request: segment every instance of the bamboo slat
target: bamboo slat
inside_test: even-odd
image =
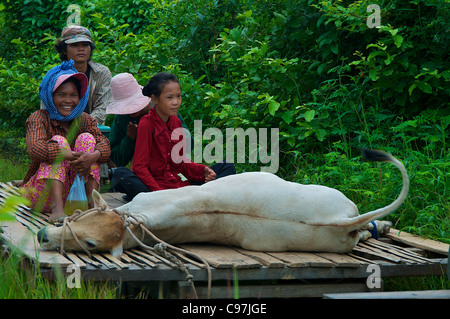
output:
[[[263,252],[250,251],[238,248],[235,249],[242,254],[243,254],[252,258],[259,262],[263,265],[270,268],[281,268],[285,266],[285,263],[279,259],[276,258],[267,253]]]
[[[395,241],[403,243],[408,245],[426,250],[440,254],[447,255],[449,251],[449,245],[441,242],[423,238],[418,236],[414,235],[395,229],[390,229],[390,230],[386,237],[390,238]]]
[[[262,267],[262,264],[258,262],[258,261],[243,254],[238,251],[228,247],[223,246],[211,245],[181,245],[180,247],[188,250],[196,254],[200,255],[207,260],[210,265],[216,268],[234,268],[238,269],[243,268],[258,268]]]

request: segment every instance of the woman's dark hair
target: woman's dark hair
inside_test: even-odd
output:
[[[144,87],[142,91],[142,94],[146,96],[151,97],[153,94],[157,97],[159,97],[164,88],[165,85],[170,82],[174,82],[179,83],[178,78],[174,75],[169,73],[163,72],[159,73],[152,77],[149,81]]]
[[[67,55],[67,45],[64,40],[63,42],[61,39],[58,39],[55,45],[55,49],[59,54],[61,62],[62,61],[66,61],[68,60]],[[91,51],[89,59],[90,60],[92,56],[93,52],[96,47],[94,43],[89,42],[90,48],[91,46]]]
[[[62,82],[58,88],[62,85],[66,83],[72,82],[76,86],[78,93],[78,95],[81,99],[81,86],[80,82],[77,78],[71,77]]]

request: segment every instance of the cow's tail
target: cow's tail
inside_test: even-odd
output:
[[[380,162],[389,162],[395,165],[400,171],[402,175],[403,185],[402,189],[397,199],[393,201],[390,205],[384,207],[358,216],[351,219],[348,224],[350,231],[359,229],[368,223],[377,219],[380,219],[388,215],[393,212],[403,203],[407,196],[409,189],[409,180],[407,172],[403,164],[393,156],[382,151],[362,149],[362,156],[363,160],[367,161]]]

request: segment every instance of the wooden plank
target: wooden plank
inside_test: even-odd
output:
[[[289,298],[316,298],[321,297],[325,294],[336,293],[343,293],[369,291],[365,282],[333,282],[328,284],[293,284],[289,283],[285,284],[239,284],[239,298]],[[234,287],[213,285],[211,288],[211,298],[216,299],[230,299],[235,298],[234,293]],[[206,298],[207,294],[206,287],[200,286],[195,287],[200,299]]]
[[[77,266],[81,269],[83,269],[87,267],[86,263],[75,254],[71,252],[66,252],[64,253],[67,259],[68,258],[70,260]]]
[[[137,253],[137,250],[128,250],[124,252],[127,255],[132,258],[133,262],[136,261],[140,264],[143,265],[153,268],[157,267],[157,264],[148,258],[148,256],[143,256]]]
[[[364,266],[364,264],[368,265],[371,264],[375,264],[375,262],[371,260],[355,254],[351,252],[345,254],[363,263]]]
[[[407,262],[414,263],[433,263],[437,262],[432,260],[421,256],[411,251],[405,249],[401,249],[396,246],[381,242],[372,238],[363,243],[369,247],[375,247],[383,251],[385,251],[391,254],[398,256],[403,259]]]
[[[314,253],[298,252],[291,252],[296,255],[305,256],[311,260],[310,264],[312,268],[313,267],[335,267],[336,265],[334,262],[328,259],[322,257],[318,254]]]
[[[44,227],[47,223],[44,222],[40,219],[38,214],[33,213],[29,207],[23,205],[23,204],[19,204],[21,205],[16,206],[16,215],[18,214],[23,215],[24,218],[31,220],[38,223]],[[4,195],[6,194],[0,192],[0,203],[4,203],[4,201],[11,195]]]
[[[23,180],[14,180],[7,182],[8,185],[17,189],[19,185],[22,185],[23,184]]]
[[[120,260],[126,262],[124,263],[135,265],[142,268],[146,268],[146,265],[142,263],[138,262],[134,262],[136,261],[133,259],[124,252],[121,256],[120,259]]]
[[[55,251],[50,251],[42,250],[36,240],[36,236],[28,228],[16,221],[12,222],[2,222],[0,226],[3,230],[1,237],[6,243],[8,245],[17,249],[28,258],[35,262],[39,262],[40,265],[44,267],[50,267],[54,266],[67,267],[73,263],[57,252]]]
[[[102,255],[116,265],[121,269],[128,269],[129,267],[129,265],[125,263],[124,263],[117,258],[113,256],[110,254],[106,253],[102,253]]]
[[[400,256],[391,253],[372,245],[369,245],[365,243],[360,243],[359,242],[358,247],[366,249],[371,251],[375,255],[381,256],[379,257],[398,263],[410,263],[412,262],[408,259],[403,257],[404,256]]]
[[[21,215],[17,214],[15,216],[16,220],[24,226],[28,228],[30,232],[31,232],[35,235],[36,235],[40,228],[36,227],[36,225],[35,225]]]
[[[112,208],[116,208],[128,203],[128,202],[123,199],[122,196],[126,194],[120,193],[113,193],[109,192],[111,193],[103,193],[101,194],[106,203]]]
[[[423,291],[406,291],[390,292],[386,292],[350,293],[324,294],[324,299],[450,299],[450,290],[425,290]]]
[[[2,189],[3,193],[15,195],[20,196],[22,195],[18,192],[18,188],[14,186],[6,184],[2,182],[0,182],[0,188]]]
[[[295,268],[305,267],[309,267],[310,265],[310,260],[305,257],[307,256],[303,256],[295,255],[289,252],[268,252],[266,253],[286,263],[287,266]]]
[[[398,263],[403,262],[402,258],[396,256],[391,254],[384,253],[381,251],[371,248],[367,248],[362,245],[361,246],[361,243],[354,247],[352,251],[357,252],[363,253],[371,256],[383,259],[386,259],[393,262]]]
[[[264,252],[251,251],[238,248],[236,248],[237,251],[256,260],[265,266],[271,268],[280,268],[285,267],[285,263],[281,260],[274,257]]]
[[[350,256],[344,254],[330,253],[317,253],[316,255],[331,261],[333,263],[334,263],[336,267],[345,267],[356,268],[361,266],[365,264],[365,263]]]
[[[259,268],[263,265],[256,260],[245,255],[231,248],[225,246],[207,245],[200,245],[190,244],[188,245],[181,245],[180,247],[187,250],[199,255],[205,259],[212,267],[217,268],[234,268],[238,269],[243,268]]]
[[[100,268],[102,267],[102,263],[96,260],[91,258],[87,255],[84,253],[79,252],[75,252],[73,253],[84,262],[93,266],[96,268]]]
[[[105,266],[109,269],[119,269],[120,267],[110,261],[101,255],[102,254],[97,253],[93,253],[92,252],[91,257],[96,260],[100,263]]]
[[[389,232],[385,236],[392,239],[392,240],[429,251],[445,255],[448,255],[449,249],[449,245],[441,242],[423,238],[418,236],[394,229],[391,228]]]
[[[303,267],[332,267],[336,265],[331,261],[316,255],[312,253],[300,252],[267,252],[272,256],[286,262],[288,267],[298,268]]]
[[[159,264],[163,263],[165,260],[165,259],[156,253],[151,252],[151,250],[146,249],[139,247],[135,249],[130,250],[134,253],[147,259],[156,265]],[[162,260],[163,258],[164,260],[164,261]]]
[[[16,216],[21,216],[39,229],[49,224],[48,223],[45,219],[45,221],[41,218],[31,212],[27,210],[21,209],[19,208],[16,214]]]
[[[206,268],[206,265],[203,263],[196,260],[194,260],[192,256],[187,254],[188,253],[184,253],[173,250],[169,251],[178,258],[190,264],[202,269]]]
[[[17,207],[15,212],[11,212],[14,213],[14,217],[22,224],[30,229],[33,233],[37,233],[38,230],[44,226],[35,218],[24,212],[18,207]],[[1,205],[3,202],[1,199],[0,201]]]

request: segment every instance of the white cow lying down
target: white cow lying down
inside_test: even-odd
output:
[[[409,181],[407,173],[403,165],[391,155],[378,151],[365,151],[368,160],[391,162],[400,169],[403,179],[403,188],[398,198],[388,206],[360,215],[355,204],[337,190],[323,186],[313,185],[303,185],[286,181],[270,173],[254,172],[239,174],[226,177],[198,186],[189,186],[181,188],[140,194],[130,202],[118,208],[118,212],[127,212],[140,221],[155,235],[163,241],[173,244],[203,242],[237,246],[250,250],[261,251],[312,251],[345,253],[349,251],[362,239],[368,239],[371,235],[367,229],[373,227],[370,222],[388,215],[401,205],[408,193]],[[61,237],[64,232],[64,250],[81,251],[83,246],[90,251],[109,251],[117,257],[124,250],[138,245],[128,232],[124,231],[124,221],[119,215],[109,209],[88,214],[70,222],[70,227],[76,235],[75,239],[71,231],[62,231],[63,227],[47,226],[38,231],[38,238],[42,248],[48,250],[58,249],[61,245]],[[389,230],[390,223],[377,221],[378,232]],[[106,204],[97,192],[93,194],[97,206]],[[142,234],[138,227],[130,229],[141,239]],[[145,238],[144,242],[148,245],[154,244],[150,238]]]

